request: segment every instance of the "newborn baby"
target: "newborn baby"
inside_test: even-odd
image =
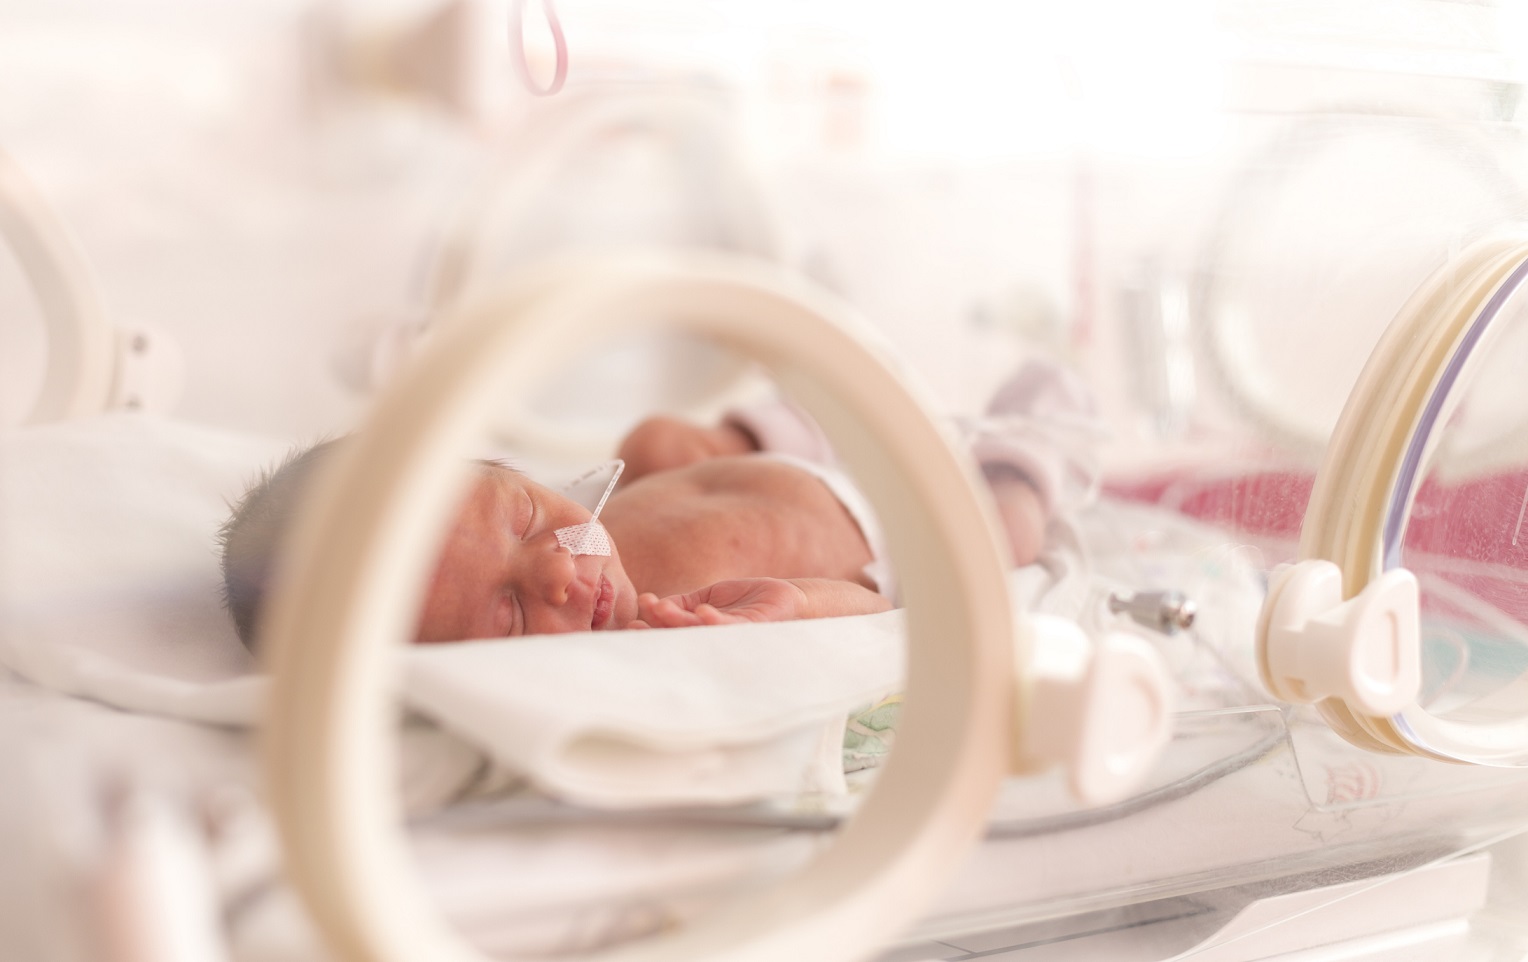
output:
[[[419,643],[564,632],[810,618],[878,612],[894,606],[878,532],[863,500],[832,463],[831,451],[813,424],[786,404],[735,412],[719,425],[705,428],[665,417],[645,420],[623,440],[619,452],[627,470],[598,517],[612,543],[609,554],[573,554],[558,541],[557,532],[590,521],[590,510],[506,465],[482,463],[450,530],[428,586],[416,633]],[[241,638],[252,645],[272,556],[305,480],[340,440],[320,445],[290,461],[251,489],[221,533],[226,597]],[[1046,461],[1043,440],[974,429],[967,432],[998,503],[1016,563],[1029,563],[1040,549],[1058,469]]]

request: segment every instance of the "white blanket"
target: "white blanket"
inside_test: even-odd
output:
[[[87,929],[88,919],[54,920],[95,864],[101,788],[121,775],[195,811],[209,789],[258,787],[251,745],[240,729],[257,722],[265,688],[220,606],[213,534],[246,484],[287,445],[137,416],[116,416],[0,436],[0,763],[0,850],[13,852],[9,912],[0,907],[0,956],[78,962],[55,933]],[[485,756],[559,796],[606,807],[729,801],[838,786],[844,713],[901,683],[901,613],[847,619],[486,642],[405,650],[405,702],[439,723],[405,726],[403,791],[410,812],[430,811],[482,781]],[[484,832],[451,823],[449,810],[413,824],[422,871],[449,917],[486,947],[535,955],[581,950],[671,924],[728,883],[791,871],[825,840],[763,828],[707,831],[685,823],[628,831],[618,822]],[[1148,510],[1106,506],[1081,524],[1054,532],[1061,550],[1012,577],[1014,599],[1025,607],[1074,616],[1095,611],[1112,583],[1199,588],[1204,606],[1237,614],[1258,592],[1250,568],[1204,546],[1208,539]],[[289,892],[269,885],[278,868],[268,829],[257,826],[248,865],[223,882],[230,941],[240,962],[321,958]],[[1225,639],[1246,638],[1244,612],[1229,622]],[[240,834],[213,847],[240,852]],[[5,668],[31,683],[7,682]]]
[[[851,711],[900,686],[905,663],[901,613],[768,625],[755,624],[614,634],[593,633],[420,648],[407,653],[405,702],[486,750],[495,759],[560,797],[598,806],[739,802],[770,795],[844,791],[841,756],[844,722]]]

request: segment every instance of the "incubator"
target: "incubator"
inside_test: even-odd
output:
[[[140,11],[42,6],[0,15],[0,84],[47,92],[74,112],[0,103],[0,415],[0,956],[44,962],[297,962],[483,958],[1004,960],[1507,959],[1528,954],[1528,613],[1523,584],[1528,448],[1519,378],[1528,348],[1519,15],[1513,7],[1412,2],[1394,19],[1363,4],[1170,3],[1158,10],[952,7],[934,24],[864,5],[546,3],[251,4],[222,24],[173,1]],[[542,483],[584,511],[545,537],[580,565],[636,557],[610,514],[644,480],[615,458],[625,433],[651,415],[713,427],[780,399],[823,458],[814,469],[869,545],[889,551],[893,610],[825,618],[592,631],[410,646],[448,532],[485,464]],[[218,553],[232,506],[315,437],[342,438],[293,503],[254,636],[235,634]],[[1010,430],[1056,457],[1023,474],[1048,510],[1038,560],[1016,567],[982,444]],[[1037,383],[1004,380],[1026,367],[1076,372]]]

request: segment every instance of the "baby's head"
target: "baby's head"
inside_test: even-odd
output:
[[[292,516],[317,468],[328,460],[341,440],[329,440],[289,455],[280,465],[264,473],[244,495],[218,533],[223,580],[224,602],[231,616],[240,639],[251,651],[255,648],[264,597],[268,589],[272,566],[279,547],[290,526]]]
[[[560,542],[556,532],[590,522],[591,510],[507,467],[482,463],[447,537],[429,584],[416,637],[420,642],[431,642],[625,628],[637,615],[637,593],[612,542],[609,555],[571,553]]]
[[[636,616],[636,592],[612,544],[610,555],[573,555],[558,543],[556,531],[590,521],[589,510],[507,466],[479,461],[468,492],[449,531],[429,583],[414,640],[426,642],[625,628]],[[341,441],[328,441],[295,455],[259,480],[244,497],[220,532],[226,602],[242,642],[253,650],[258,635],[261,606],[268,586],[273,560],[309,479]]]

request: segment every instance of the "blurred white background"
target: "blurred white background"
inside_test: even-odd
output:
[[[0,146],[23,164],[72,228],[114,319],[164,328],[187,354],[181,417],[295,440],[346,428],[365,401],[335,374],[335,358],[367,332],[421,322],[440,295],[442,253],[466,243],[467,287],[543,252],[632,242],[700,244],[766,255],[812,275],[850,300],[908,354],[949,410],[974,410],[1019,357],[1039,352],[1074,364],[1094,381],[1125,440],[1150,448],[1239,433],[1284,440],[1293,452],[1320,440],[1380,328],[1447,250],[1524,219],[1521,93],[1528,42],[1522,4],[1362,0],[894,4],[812,0],[557,0],[567,47],[567,85],[553,97],[532,98],[512,70],[509,0],[257,0],[213,5],[185,0],[10,0],[0,15]],[[24,284],[0,254],[0,313],[0,349],[13,361],[41,349]],[[532,70],[549,79],[556,60],[543,4],[526,3],[523,42]],[[24,375],[10,377],[0,403],[25,392]]]

